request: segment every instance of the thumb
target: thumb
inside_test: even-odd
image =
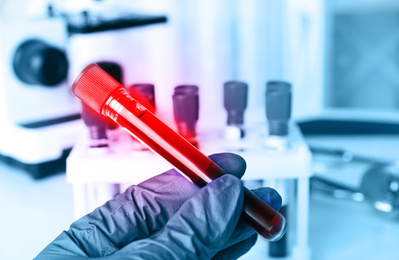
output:
[[[186,201],[160,232],[148,238],[133,242],[116,253],[119,255],[134,254],[134,259],[147,259],[156,256],[160,259],[210,259],[223,248],[235,228],[240,217],[243,205],[243,187],[239,179],[231,175],[226,174],[210,183],[203,188],[199,190],[195,196]]]

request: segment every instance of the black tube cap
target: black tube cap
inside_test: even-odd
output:
[[[288,123],[290,119],[291,115],[292,103],[292,88],[290,83],[283,81],[268,81],[266,89],[266,117],[268,121],[270,135],[276,135],[283,136],[288,135]]]
[[[242,125],[244,122],[244,112],[247,106],[248,86],[246,83],[238,81],[229,81],[224,84],[224,106],[227,111],[228,115],[227,122],[228,125]]]
[[[155,103],[155,88],[153,84],[145,83],[140,83],[138,84],[134,84],[127,88],[128,93],[139,102],[143,105],[149,110],[154,113],[156,108]]]
[[[199,116],[199,102],[198,87],[195,85],[181,85],[176,87],[175,86],[173,97],[173,105],[174,117],[180,131],[187,132],[180,134],[187,135],[195,135],[195,129]],[[184,126],[184,130],[179,126]]]
[[[117,64],[119,63],[104,61],[99,62],[95,63],[106,72],[117,81],[122,85],[123,85],[123,73],[121,65]]]

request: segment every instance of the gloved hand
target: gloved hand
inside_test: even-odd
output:
[[[243,203],[243,187],[239,179],[244,174],[246,166],[245,161],[238,155],[227,153],[210,155],[211,159],[229,173],[217,179],[200,189],[176,171],[170,170],[143,182],[137,186],[133,185],[125,191],[92,212],[73,223],[68,231],[63,232],[38,255],[36,259],[79,259],[89,257],[103,257],[109,259],[235,259],[246,253],[256,242],[257,234],[240,219]],[[281,198],[276,191],[270,188],[261,188],[253,191],[276,210],[281,206]]]

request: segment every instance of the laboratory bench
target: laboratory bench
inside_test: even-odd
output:
[[[309,234],[311,253],[311,259],[316,260],[352,260],[359,259],[363,260],[390,259],[398,259],[399,255],[399,221],[389,221],[379,216],[366,204],[348,201],[341,201],[336,199],[318,196],[318,197],[311,196],[310,203],[310,226]],[[248,254],[240,258],[245,260],[256,259],[267,259],[267,243],[259,237],[257,243]],[[286,260],[291,258],[272,258]]]
[[[393,259],[399,259],[399,219],[390,215],[376,210],[369,201],[358,202],[346,199],[339,199],[325,196],[315,193],[310,196],[310,244],[312,249],[313,259]],[[321,136],[306,137],[307,143],[311,146],[324,147],[332,149],[340,149],[350,152],[353,162],[345,163],[333,171],[335,180],[344,182],[353,187],[359,187],[365,172],[374,167],[374,163],[367,164],[367,161],[390,161],[395,165],[399,157],[399,136],[390,134],[373,135]],[[313,166],[317,160],[314,153]],[[361,159],[356,164],[355,156]]]
[[[26,173],[0,162],[0,204],[2,208],[0,219],[1,240],[0,245],[0,259],[31,259],[35,256],[73,222],[74,218],[73,205],[73,194],[71,184],[67,183],[65,174],[59,174],[40,180],[34,180]],[[310,200],[309,239],[312,259],[316,260],[359,259],[365,260],[386,259],[399,259],[399,220],[389,220],[382,217],[367,203],[336,199],[317,194],[311,194]],[[316,138],[310,139],[309,143],[321,145],[332,143],[337,146],[343,145],[355,152],[394,159],[399,147],[399,137],[391,136],[385,136],[378,139],[359,137],[352,137],[345,140]],[[240,259],[266,259],[266,243],[263,239],[259,238],[257,243],[251,251]],[[367,146],[363,140],[368,140]]]

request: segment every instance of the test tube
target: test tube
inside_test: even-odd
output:
[[[269,129],[269,135],[280,136],[284,137],[288,135],[288,124],[291,116],[292,98],[291,84],[287,82],[283,81],[279,81],[268,81],[266,88],[266,116],[268,121]]]
[[[173,97],[173,111],[178,133],[188,140],[192,144],[198,148],[198,143],[196,139],[196,126],[199,116],[199,103],[198,86],[194,85],[180,85],[175,87]]]
[[[268,123],[268,129],[267,146],[277,152],[283,152],[288,149],[289,149],[290,145],[288,141],[289,129],[289,123],[291,115],[292,99],[291,86],[288,82],[280,81],[268,81],[266,88],[266,116]],[[287,220],[290,205],[289,204],[289,194],[290,184],[288,179],[276,179],[274,180],[268,180],[268,184],[273,183],[271,186],[279,190],[283,198],[283,202],[279,211]],[[269,248],[269,257],[285,257],[289,254],[288,239],[288,231],[279,241],[270,243]]]
[[[239,140],[243,138],[245,134],[243,126],[244,124],[244,112],[247,106],[248,86],[246,83],[239,81],[229,81],[224,83],[224,106],[227,112],[227,127],[225,133],[226,139],[233,141]]]
[[[195,147],[166,125],[147,109],[128,94],[126,90],[121,85],[94,63],[83,70],[74,83],[72,87],[73,93],[84,102],[96,111],[111,118],[132,135],[143,142],[153,151],[161,156],[174,166],[177,170],[198,186],[202,187],[213,180],[225,174],[224,170],[202,153]],[[244,187],[244,205],[242,215],[243,220],[253,229],[262,236],[271,241],[280,239],[284,235],[286,228],[286,222],[284,217],[252,192]]]
[[[104,148],[108,147],[108,142],[106,132],[107,124],[106,117],[99,114],[87,105],[82,102],[82,119],[89,131],[89,148]]]

